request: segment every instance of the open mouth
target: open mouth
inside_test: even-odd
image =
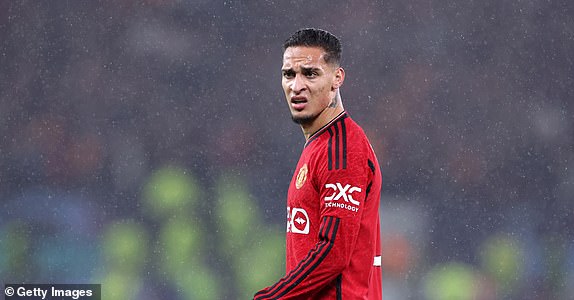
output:
[[[291,98],[291,104],[292,108],[299,111],[304,109],[307,103],[307,100],[308,99],[300,97],[302,98]]]

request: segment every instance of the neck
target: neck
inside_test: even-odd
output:
[[[307,140],[316,132],[335,118],[344,111],[341,99],[340,93],[337,91],[331,102],[311,123],[305,124],[300,124],[305,138]]]

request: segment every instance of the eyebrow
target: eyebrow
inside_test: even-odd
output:
[[[303,72],[307,71],[305,72],[314,71],[321,71],[321,68],[313,67],[301,67],[301,69]]]
[[[300,68],[302,72],[319,71],[321,71],[321,68],[315,67],[302,67]],[[281,71],[283,72],[294,71],[293,67],[288,67],[290,68],[282,68]]]

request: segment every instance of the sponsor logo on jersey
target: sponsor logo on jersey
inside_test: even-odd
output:
[[[300,208],[293,208],[287,207],[287,232],[290,232],[300,234],[309,234],[309,227],[310,227],[308,214],[304,209]]]
[[[325,196],[324,199],[326,207],[343,208],[355,212],[359,209],[360,202],[353,198],[353,194],[362,192],[362,188],[353,186],[349,184],[343,185],[338,182],[334,184],[330,183],[325,184],[325,189],[329,189],[333,191],[329,196]]]
[[[297,176],[295,184],[296,188],[299,189],[303,186],[307,178],[308,171],[308,167],[307,164],[304,164],[300,169]]]

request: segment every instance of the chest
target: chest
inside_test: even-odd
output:
[[[317,176],[314,163],[313,158],[310,154],[304,152],[301,156],[293,175],[288,191],[287,200],[287,232],[289,233],[306,235],[314,233],[319,223],[320,213],[320,207],[319,192],[316,185],[317,180]]]

